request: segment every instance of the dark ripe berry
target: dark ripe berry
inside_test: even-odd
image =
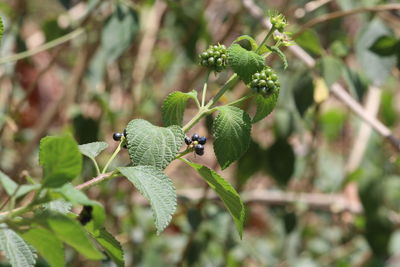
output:
[[[200,144],[198,144],[195,146],[195,150],[196,154],[201,155],[205,154],[204,153],[204,146]]]
[[[113,140],[116,141],[120,141],[123,135],[124,134],[120,133],[117,132],[113,134]]]
[[[184,140],[186,144],[186,145],[190,145],[192,142],[191,138],[186,136],[184,139]]]
[[[123,134],[125,138],[127,137],[127,133],[126,129],[124,129]]]
[[[199,144],[204,145],[206,143],[207,139],[205,136],[203,136],[199,138],[198,141]]]
[[[192,141],[198,141],[200,137],[198,134],[193,134],[192,139],[191,137]]]

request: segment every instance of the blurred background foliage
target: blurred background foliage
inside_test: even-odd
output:
[[[110,153],[117,144],[112,141],[112,133],[123,130],[129,120],[141,117],[161,126],[160,107],[165,96],[175,90],[188,91],[201,88],[206,72],[197,65],[197,55],[210,44],[220,43],[228,45],[240,35],[247,34],[261,41],[266,31],[246,6],[249,2],[263,10],[276,9],[287,16],[294,40],[318,62],[312,71],[299,59],[287,52],[290,67],[284,71],[280,60],[274,56],[267,61],[279,73],[282,86],[278,107],[269,117],[254,125],[251,145],[247,153],[238,162],[222,172],[218,167],[211,145],[206,145],[206,155],[191,158],[217,170],[240,190],[248,208],[248,217],[243,240],[239,239],[229,215],[219,202],[210,195],[203,182],[178,161],[167,168],[168,175],[174,179],[180,199],[177,213],[169,227],[159,237],[155,233],[150,208],[129,183],[117,179],[88,190],[89,197],[103,203],[107,211],[107,228],[123,244],[126,262],[133,266],[400,266],[400,166],[399,151],[355,115],[339,100],[329,94],[329,87],[337,82],[343,85],[355,100],[363,104],[366,112],[378,118],[399,138],[400,7],[379,9],[397,1],[369,0],[352,1],[338,0],[223,1],[165,0],[146,1],[112,0],[78,0],[42,1],[11,0],[0,2],[0,15],[4,21],[5,31],[0,47],[0,169],[18,181],[22,171],[28,171],[32,177],[40,176],[37,159],[38,140],[45,135],[72,132],[80,144],[100,140],[108,141]],[[111,262],[89,262],[75,255],[72,250],[67,255],[70,266],[110,266]],[[220,101],[228,102],[247,94],[250,90],[240,84]],[[212,117],[208,117],[192,130],[212,140],[209,127]],[[227,79],[228,73],[211,76],[210,95]],[[88,160],[79,181],[91,178],[96,173]],[[113,165],[120,166],[129,163],[127,153],[123,153]],[[185,114],[186,122],[195,113],[193,105]],[[254,114],[254,106],[244,103],[243,108]]]

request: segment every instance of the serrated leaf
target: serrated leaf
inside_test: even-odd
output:
[[[32,247],[27,244],[20,236],[11,229],[7,229],[5,224],[0,224],[0,250],[4,251],[4,253],[12,266],[13,267],[24,267],[35,266],[36,260],[36,254]]]
[[[100,260],[104,258],[103,254],[99,252],[89,238],[84,229],[77,220],[71,218],[65,215],[60,213],[48,212],[44,212],[39,214],[36,220],[38,223],[50,231],[60,240],[64,242],[72,247],[81,254],[87,258],[93,260]]]
[[[394,54],[398,51],[400,42],[396,38],[392,36],[385,35],[377,38],[374,42],[369,48],[369,50],[379,55],[384,56],[390,56]]]
[[[118,170],[131,181],[136,188],[142,193],[145,198],[149,200],[152,208],[158,235],[162,232],[170,222],[175,211],[177,203],[175,187],[169,177],[168,177],[158,169],[152,166],[139,166],[135,167],[119,167]]]
[[[245,49],[249,51],[256,51],[258,47],[258,45],[256,41],[250,36],[246,35],[242,35],[234,40],[233,43],[238,44]]]
[[[185,93],[177,91],[170,93],[164,101],[162,107],[162,117],[164,126],[177,125],[182,126],[184,112],[187,102],[190,98],[197,99],[197,91],[192,91],[188,93]]]
[[[266,117],[272,112],[276,105],[279,97],[279,93],[280,91],[279,89],[266,98],[260,95],[257,96],[256,101],[256,113],[252,119],[252,123],[255,123],[261,120]]]
[[[286,69],[288,67],[288,63],[285,55],[278,47],[274,46],[268,46],[269,50],[270,50],[278,55],[282,61],[284,65],[284,69]]]
[[[79,151],[76,141],[70,135],[65,135],[63,136],[49,136],[42,139],[40,143],[39,161],[41,166],[43,167],[44,176],[43,187],[59,187],[66,183],[71,181],[80,174],[82,166],[82,156]]]
[[[216,172],[204,166],[189,161],[185,159],[180,159],[184,162],[190,166],[198,172],[201,176],[216,193],[221,199],[225,205],[231,215],[233,219],[240,237],[242,237],[244,223],[246,214],[245,207],[240,197],[240,196],[232,186]]]
[[[160,127],[152,125],[150,122],[140,119],[136,119],[129,122],[126,129],[127,135],[127,143],[129,155],[134,166],[145,165],[153,166],[161,170],[165,168],[175,157],[183,143],[184,134],[180,126],[174,125],[167,127]]]
[[[53,233],[45,229],[36,227],[24,232],[20,232],[20,235],[39,252],[40,255],[48,262],[50,266],[65,266],[64,251],[63,245],[61,241],[56,238]]]
[[[251,120],[248,114],[239,108],[231,106],[225,106],[218,109],[220,111],[213,124],[213,133],[215,140],[213,146],[218,161],[222,169],[226,168],[232,163],[241,157],[247,150],[250,142]]]
[[[108,62],[111,62],[118,58],[132,43],[132,41],[139,29],[139,21],[137,13],[134,10],[127,6],[122,4],[117,4],[114,11],[111,16],[107,19],[105,24],[102,30],[101,41],[101,49],[107,57]]]
[[[105,142],[93,142],[87,144],[79,145],[79,151],[84,155],[92,159],[93,159],[99,155],[102,151],[108,147],[108,144]]]
[[[245,49],[238,44],[232,44],[228,49],[228,63],[230,66],[246,84],[251,81],[251,77],[255,72],[260,71],[264,68],[264,58],[253,51],[249,51]]]
[[[118,267],[122,267],[125,266],[123,249],[122,248],[121,244],[116,240],[112,234],[108,232],[105,228],[102,228],[97,231],[93,231],[89,230],[95,239],[101,246]]]

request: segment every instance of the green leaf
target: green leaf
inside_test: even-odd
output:
[[[327,86],[329,87],[333,84],[340,79],[343,70],[343,66],[342,62],[338,59],[334,57],[330,56],[326,56],[321,59],[321,63],[322,75],[325,81]]]
[[[238,186],[243,186],[251,176],[258,172],[262,167],[260,163],[264,157],[264,152],[258,144],[251,140],[249,147],[245,154],[238,160],[238,164],[236,170],[236,178]]]
[[[160,127],[152,125],[150,122],[140,119],[136,119],[129,122],[126,129],[127,134],[128,152],[134,166],[145,165],[153,166],[161,170],[165,168],[175,157],[183,143],[184,134],[180,126],[174,125],[167,127]]]
[[[295,39],[296,43],[303,48],[312,53],[316,55],[321,55],[322,51],[322,47],[319,38],[317,34],[314,30],[306,30],[299,36]]]
[[[258,47],[258,45],[256,41],[250,36],[246,35],[242,35],[234,40],[233,43],[238,44],[245,49],[249,51],[256,51]]]
[[[164,126],[177,125],[182,126],[184,112],[187,102],[191,98],[197,101],[197,92],[194,90],[188,93],[178,92],[180,91],[173,92],[167,96],[163,103],[162,110],[162,117]]]
[[[0,250],[4,251],[5,255],[13,267],[22,267],[35,266],[36,260],[36,254],[33,248],[27,244],[20,236],[11,229],[7,229],[5,224],[0,224]]]
[[[150,201],[158,234],[162,232],[167,226],[169,224],[176,209],[177,202],[176,192],[173,184],[169,177],[168,177],[159,170],[152,166],[139,166],[135,167],[119,167],[118,170],[132,182],[135,187],[139,190],[144,197]]]
[[[215,138],[214,144],[214,150],[218,161],[222,169],[226,168],[232,163],[243,155],[247,150],[250,142],[251,120],[248,114],[239,108],[231,106],[225,106],[218,109],[220,112],[216,118],[213,125],[213,134]]]
[[[43,167],[44,176],[43,187],[59,187],[66,183],[71,181],[80,174],[82,165],[82,156],[79,151],[78,146],[74,139],[68,135],[62,136],[49,136],[42,139],[40,143],[39,161],[41,166]]]
[[[256,101],[256,113],[252,120],[252,123],[255,123],[261,120],[266,117],[272,112],[276,105],[279,97],[279,94],[280,90],[278,90],[266,98],[260,95],[257,96]]]
[[[245,207],[239,195],[233,187],[224,179],[218,174],[212,170],[204,166],[189,161],[185,159],[181,158],[181,160],[196,170],[221,199],[225,205],[232,217],[235,223],[237,229],[239,233],[240,237],[242,237],[244,223],[246,214]]]
[[[284,65],[284,69],[285,69],[289,66],[288,65],[287,59],[285,55],[278,47],[274,46],[268,46],[269,50],[270,50],[278,55],[282,61]]]
[[[309,107],[313,106],[314,100],[313,96],[314,90],[314,86],[312,78],[309,73],[308,71],[305,72],[297,73],[294,78],[295,78],[294,86],[292,90],[294,95],[295,105],[298,111],[301,116],[304,116]]]
[[[87,144],[79,145],[79,151],[84,155],[92,159],[93,159],[99,155],[102,151],[108,147],[108,144],[105,142],[93,142]]]
[[[272,146],[268,148],[268,153],[267,166],[269,172],[280,185],[284,186],[288,183],[294,172],[296,158],[292,146],[284,139],[278,139]]]
[[[369,50],[381,56],[390,56],[396,54],[399,48],[399,42],[396,38],[392,36],[385,35],[377,38],[374,42],[369,48]]]
[[[77,220],[71,218],[65,215],[58,213],[43,212],[39,214],[37,220],[41,225],[45,227],[49,230],[60,240],[71,246],[81,254],[87,258],[93,260],[100,260],[104,258],[103,254],[99,252],[89,238],[84,229]]]
[[[92,235],[105,251],[108,256],[113,260],[118,267],[122,267],[125,266],[124,257],[124,253],[121,244],[115,239],[113,235],[108,232],[105,228],[102,228],[97,231],[90,231]]]
[[[251,81],[251,77],[255,72],[260,71],[264,68],[264,58],[253,51],[249,51],[242,47],[238,44],[232,44],[228,49],[228,63],[230,66],[246,84]]]
[[[62,242],[55,237],[54,234],[47,230],[42,228],[32,228],[29,230],[24,232],[20,232],[20,235],[39,252],[40,255],[48,262],[50,266],[65,266],[64,251]]]
[[[125,5],[121,4],[117,4],[113,13],[107,20],[102,30],[101,41],[101,49],[103,53],[107,56],[108,62],[111,62],[118,58],[132,43],[132,41],[139,29],[139,21],[137,13],[129,7]]]
[[[1,16],[0,19],[0,42],[3,36],[4,29],[4,25]]]
[[[391,35],[390,31],[384,23],[378,19],[375,19],[367,25],[358,39],[356,43],[356,56],[361,68],[371,82],[378,86],[382,84],[390,76],[392,69],[395,65],[396,61],[396,56],[388,56],[382,57],[376,54],[368,49],[372,46],[376,39],[383,35]]]
[[[40,184],[34,185],[22,185],[18,188],[17,184],[5,174],[4,173],[0,171],[0,183],[6,192],[9,196],[13,195],[17,198],[18,198],[25,195],[30,192],[39,188],[40,188]],[[14,191],[18,189],[18,191],[16,192]]]

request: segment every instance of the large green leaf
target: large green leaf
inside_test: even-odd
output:
[[[0,250],[2,250],[12,266],[13,267],[24,267],[35,266],[36,260],[36,254],[32,247],[27,244],[20,236],[11,229],[7,229],[5,224],[0,224]]]
[[[150,122],[140,119],[136,119],[129,122],[126,129],[127,134],[128,152],[134,166],[141,165],[146,165],[153,166],[161,170],[165,168],[175,157],[183,143],[184,134],[180,126],[174,125],[167,127],[160,127],[152,125]]]
[[[99,155],[102,151],[108,147],[108,144],[105,142],[93,142],[87,144],[79,145],[79,151],[84,155],[92,159],[93,159]]]
[[[119,167],[118,170],[131,181],[136,188],[143,194],[143,196],[149,200],[152,208],[156,226],[158,234],[163,231],[170,222],[175,211],[177,203],[176,196],[176,192],[173,184],[169,177],[168,177],[159,170],[152,166],[139,166],[135,167]]]
[[[101,246],[105,251],[109,257],[113,260],[118,267],[122,267],[125,266],[124,259],[124,253],[121,244],[115,239],[113,235],[108,232],[105,228],[102,228],[96,231],[93,231],[93,229],[89,230],[89,231],[95,239]]]
[[[52,266],[65,266],[64,252],[64,248],[62,242],[56,238],[54,234],[47,230],[42,228],[36,227],[24,232],[21,232],[20,235],[39,252],[42,257]]]
[[[192,91],[188,93],[185,93],[177,91],[169,94],[163,103],[162,110],[162,117],[164,126],[177,125],[182,126],[184,112],[187,102],[191,98],[197,100],[197,91]]]
[[[279,97],[279,94],[280,90],[278,90],[274,92],[274,93],[267,97],[264,97],[260,95],[257,96],[256,101],[256,113],[252,119],[252,123],[255,123],[261,120],[267,116],[272,112],[276,105]]]
[[[82,163],[82,156],[79,151],[78,146],[74,139],[68,135],[62,136],[49,136],[42,139],[40,143],[39,161],[41,166],[43,167],[44,176],[43,187],[59,187],[66,183],[71,181],[80,174]]]
[[[89,238],[84,229],[77,220],[71,218],[61,213],[44,212],[39,214],[37,220],[41,225],[49,230],[60,240],[71,246],[88,259],[97,260],[104,258],[103,254],[99,252]]]
[[[221,199],[225,205],[232,217],[235,223],[237,229],[239,233],[240,237],[242,237],[243,227],[245,220],[246,213],[245,208],[240,196],[232,186],[216,172],[204,166],[189,161],[185,159],[180,159],[184,162],[196,170]]]
[[[238,44],[232,44],[228,49],[228,63],[230,66],[246,84],[251,81],[251,77],[255,72],[260,71],[264,68],[264,58],[253,51],[249,51],[244,48]]]
[[[107,20],[102,30],[101,41],[101,49],[103,53],[107,56],[108,62],[111,62],[118,58],[132,43],[132,41],[139,29],[138,22],[138,17],[136,12],[126,5],[121,4],[117,4],[113,13]]]
[[[214,150],[218,161],[222,169],[226,168],[232,163],[243,155],[247,150],[250,142],[251,120],[248,114],[239,108],[231,106],[225,106],[218,109],[220,111],[213,124],[213,134],[215,138],[214,144]]]

